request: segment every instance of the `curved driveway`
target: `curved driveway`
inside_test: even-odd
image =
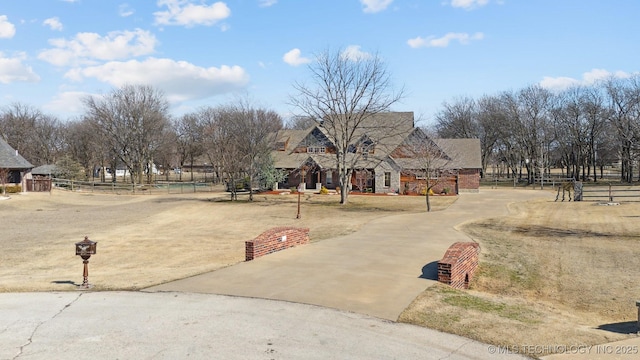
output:
[[[548,192],[482,190],[481,194],[464,194],[446,211],[386,217],[369,224],[357,233],[292,249],[209,273],[147,289],[143,292],[0,293],[0,359],[183,359],[431,359],[486,359],[523,358],[517,355],[496,354],[493,347],[461,337],[429,329],[385,320],[395,320],[401,312],[419,293],[432,284],[435,277],[435,264],[453,242],[469,240],[453,227],[467,220],[505,214],[508,202],[551,196]]]
[[[446,210],[385,217],[365,225],[360,231],[344,236],[286,250],[212,272],[149,288],[145,291],[197,292],[281,300],[316,305],[355,312],[395,321],[403,310],[423,291],[435,282],[437,275],[437,263],[451,244],[458,241],[470,241],[466,235],[455,230],[455,226],[469,220],[507,214],[507,203],[544,197],[552,199],[552,193],[545,191],[523,190],[498,190],[484,189],[479,193],[462,194],[456,202]]]

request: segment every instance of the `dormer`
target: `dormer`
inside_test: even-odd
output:
[[[349,146],[349,152],[354,153],[366,155],[375,154],[375,144],[373,140],[367,135],[363,135],[356,144]]]
[[[316,127],[314,127],[300,143],[295,147],[295,152],[300,153],[320,154],[324,154],[329,152],[329,148],[333,146],[333,145],[326,136],[323,132]]]

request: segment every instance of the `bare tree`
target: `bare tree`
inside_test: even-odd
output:
[[[191,167],[191,181],[193,181],[193,165],[196,158],[204,154],[202,135],[202,124],[199,117],[195,114],[186,114],[173,123],[176,136],[176,148],[178,160],[180,168],[184,167],[186,161],[188,161]],[[182,179],[182,172],[180,172],[180,179]]]
[[[365,55],[353,58],[340,51],[332,52],[328,50],[316,57],[316,61],[309,66],[311,74],[311,86],[298,82],[293,85],[297,94],[291,97],[290,103],[321,125],[335,147],[336,169],[338,173],[341,190],[340,204],[346,204],[348,195],[352,171],[358,167],[358,162],[369,153],[366,148],[373,149],[384,138],[408,130],[399,127],[397,122],[372,122],[376,114],[389,111],[391,106],[402,98],[403,90],[393,92],[390,74],[378,55]],[[370,135],[364,140],[364,134]]]
[[[231,195],[231,200],[237,200],[237,193],[239,182],[244,176],[244,167],[240,160],[242,156],[236,144],[233,121],[235,120],[233,114],[233,109],[228,106],[215,108],[205,108],[200,110],[198,114],[203,124],[203,134],[204,150],[209,160],[214,166],[219,178],[226,183],[227,187]]]
[[[317,124],[313,118],[306,116],[293,116],[286,122],[285,127],[289,129],[300,130],[304,130],[308,129]]]
[[[443,102],[443,109],[436,116],[436,130],[439,135],[445,138],[478,138],[480,131],[480,125],[477,120],[477,106],[475,100],[467,97],[454,99],[453,103]]]
[[[62,126],[56,117],[44,114],[39,110],[27,105],[19,103],[15,103],[5,108],[3,112],[0,116],[0,134],[10,144],[24,157],[31,162],[38,165],[54,163],[63,149],[63,145]]]
[[[99,162],[101,158],[100,154],[101,140],[95,131],[90,121],[84,119],[70,122],[66,124],[64,128],[65,140],[65,149],[67,154],[76,161],[81,164],[84,169],[86,175],[93,175],[96,166]]]
[[[263,164],[267,161],[275,145],[275,133],[282,128],[283,122],[280,116],[274,111],[252,107],[248,102],[241,102],[233,108],[234,121],[232,123],[233,127],[232,134],[237,152],[240,156],[240,161],[244,166],[249,185],[249,200],[253,201],[253,187],[254,181],[258,176]]]
[[[494,151],[500,135],[501,128],[507,125],[505,121],[504,113],[500,111],[499,98],[494,96],[483,96],[480,100],[476,101],[470,98],[466,97],[454,99],[452,103],[445,102],[443,105],[444,109],[439,112],[436,116],[436,130],[439,138],[476,138],[480,140],[481,146],[482,169],[481,176],[484,176],[488,163],[494,156]]]
[[[168,104],[162,93],[149,86],[141,85],[126,85],[100,98],[91,96],[84,99],[87,115],[94,124],[97,131],[101,134],[104,141],[108,142],[115,155],[128,168],[133,183],[142,183],[144,172],[152,170],[154,153],[160,145],[163,132],[168,125]]]
[[[197,115],[203,125],[203,135],[204,151],[221,176],[225,179],[228,189],[231,193],[232,200],[237,200],[237,191],[240,184],[243,188],[248,186],[249,194],[249,200],[253,201],[253,186],[263,169],[269,172],[270,154],[274,147],[275,133],[282,128],[283,124],[281,117],[274,111],[255,107],[245,100],[239,100],[238,102],[222,107],[201,109]]]
[[[159,167],[163,171],[166,181],[169,181],[170,172],[174,165],[178,162],[177,157],[178,149],[178,137],[173,127],[167,125],[161,136],[159,144],[154,156],[154,161]]]
[[[611,78],[606,81],[605,86],[610,109],[609,116],[609,122],[616,130],[620,156],[622,161],[621,181],[631,182],[633,179],[633,167],[634,157],[638,150],[638,141],[640,138],[640,75],[627,79]]]
[[[420,179],[424,182],[420,189],[416,189],[416,192],[420,193],[424,192],[427,211],[431,211],[431,205],[430,198],[433,188],[443,183],[452,176],[452,157],[445,152],[444,146],[451,152],[453,148],[449,146],[444,142],[440,141],[440,145],[435,139],[435,132],[429,135],[428,131],[417,127],[405,140],[393,154],[395,160],[402,164],[403,170],[405,177],[413,177],[416,181]]]

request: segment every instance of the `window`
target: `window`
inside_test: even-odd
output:
[[[326,173],[326,184],[328,185],[332,185],[333,181],[333,171],[331,170],[327,170]]]
[[[285,151],[285,142],[277,142],[276,145],[276,149],[279,151]]]
[[[374,149],[376,148],[372,145],[363,145],[365,146],[361,146],[360,151],[363,154],[374,154]]]
[[[324,153],[326,152],[326,148],[324,147],[308,147],[307,150],[308,153]]]
[[[426,171],[424,172],[418,173],[417,172],[415,176],[416,180],[426,180],[427,178],[427,176]]]
[[[385,172],[384,175],[384,186],[386,187],[390,187],[391,177],[391,173],[389,172]]]

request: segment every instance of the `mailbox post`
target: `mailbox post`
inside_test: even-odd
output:
[[[94,242],[88,239],[88,236],[85,236],[84,240],[75,244],[76,251],[76,255],[80,255],[83,260],[84,267],[83,272],[83,282],[80,287],[87,289],[91,286],[88,282],[88,264],[90,256],[96,253],[97,242]]]
[[[297,214],[296,219],[300,219],[301,218],[300,207],[301,200],[302,184],[299,184],[297,188],[298,199],[297,202]]]

